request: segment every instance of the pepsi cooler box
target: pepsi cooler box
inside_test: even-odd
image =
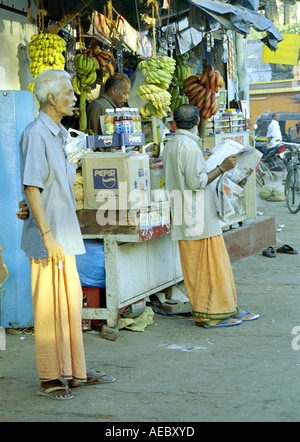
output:
[[[94,135],[86,137],[87,143],[87,148],[105,148],[123,146],[141,146],[145,144],[145,137],[144,133],[126,133],[122,134],[102,135]]]
[[[143,208],[149,207],[151,203],[150,190],[150,177],[149,158],[147,154],[142,154],[133,152],[127,153],[117,153],[96,152],[86,155],[82,159],[82,169],[84,200],[84,209],[99,210],[127,210]]]

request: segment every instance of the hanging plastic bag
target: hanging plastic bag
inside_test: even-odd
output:
[[[76,153],[77,153],[83,149],[87,149],[87,137],[88,135],[83,132],[71,128],[67,131],[69,132],[67,140],[66,145],[67,154]],[[76,134],[78,136],[72,136],[72,133]]]

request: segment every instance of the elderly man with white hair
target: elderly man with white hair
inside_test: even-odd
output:
[[[36,394],[59,400],[72,399],[74,395],[69,388],[90,382],[105,383],[115,381],[111,377],[86,368],[83,344],[81,315],[82,303],[82,290],[76,266],[75,255],[86,253],[77,217],[73,187],[76,171],[75,166],[69,162],[65,146],[68,133],[61,123],[63,116],[72,116],[76,101],[70,75],[65,70],[45,70],[34,79],[34,92],[40,105],[40,112],[36,119],[27,126],[23,132],[20,141],[21,176],[24,198],[29,209],[29,215],[25,220],[22,234],[21,247],[30,260],[31,272],[32,298],[35,328],[35,342],[37,367],[40,380],[40,390]]]

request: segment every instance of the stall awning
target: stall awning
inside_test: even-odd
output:
[[[255,6],[255,1],[247,1],[245,0],[235,1],[234,4],[224,3],[220,1],[194,0],[187,0],[193,5],[199,8],[228,29],[236,31],[245,35],[249,34],[251,27],[260,32],[266,31],[266,35],[262,40],[271,50],[276,51],[278,42],[282,41],[283,37],[273,23],[262,15],[254,10]],[[252,9],[242,6],[247,4]]]

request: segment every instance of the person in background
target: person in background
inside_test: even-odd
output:
[[[238,325],[243,321],[256,319],[260,316],[237,308],[236,290],[230,262],[219,221],[212,193],[209,184],[225,172],[235,167],[236,161],[235,154],[225,158],[223,162],[210,172],[206,172],[206,165],[201,148],[201,140],[198,135],[198,127],[200,119],[197,107],[188,104],[180,106],[174,110],[175,135],[165,146],[162,155],[163,166],[165,174],[165,185],[170,202],[172,219],[171,232],[172,239],[178,241],[184,281],[189,298],[196,326],[208,328],[225,327]]]
[[[300,135],[300,122],[299,120],[297,124],[296,122],[296,135],[298,139]]]
[[[81,312],[82,308],[82,290],[76,266],[75,255],[85,253],[85,249],[76,213],[75,198],[73,192],[73,185],[76,173],[75,166],[69,162],[65,146],[68,132],[61,124],[62,117],[73,115],[76,99],[69,74],[65,70],[44,70],[34,79],[34,92],[40,105],[40,112],[37,118],[26,127],[21,136],[19,145],[20,149],[21,178],[24,201],[19,203],[18,218],[24,220],[21,247],[30,260],[31,272],[32,299],[34,316],[35,342],[37,367],[40,380],[40,389],[36,394],[59,400],[72,399],[74,396],[68,385],[75,387],[83,383],[94,382],[104,383],[113,382],[114,378],[86,368],[83,344]],[[67,385],[59,379],[67,380]]]
[[[87,125],[88,129],[92,131],[97,135],[102,134],[100,123],[100,116],[106,115],[105,114],[106,109],[114,109],[123,107],[128,101],[131,88],[130,80],[126,74],[117,73],[112,76],[108,78],[104,86],[104,94],[98,98],[90,102],[87,106]]]
[[[280,127],[279,122],[280,117],[278,113],[273,113],[272,116],[272,120],[268,127],[267,136],[267,143],[270,148],[279,142],[282,141],[282,135]]]

